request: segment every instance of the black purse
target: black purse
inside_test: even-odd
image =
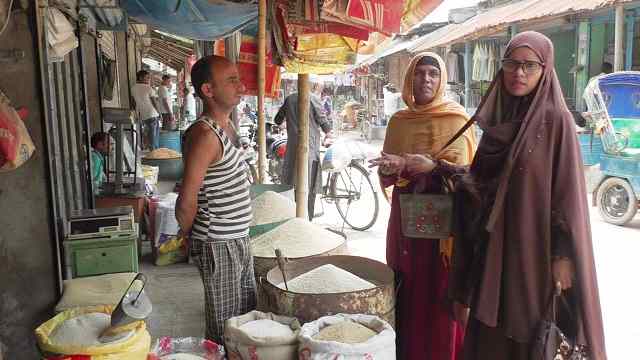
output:
[[[552,320],[545,319],[541,320],[534,340],[532,344],[531,359],[534,360],[588,360],[588,354],[586,345],[579,345],[567,337],[557,325],[557,302],[561,301],[571,315],[570,308],[565,298],[558,292],[554,292],[547,311],[552,313]]]

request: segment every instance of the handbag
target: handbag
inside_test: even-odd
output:
[[[403,235],[407,237],[416,238],[441,239],[446,239],[451,236],[453,215],[453,197],[451,192],[444,194],[424,194],[408,193],[400,194],[401,222]]]
[[[446,239],[450,237],[452,232],[454,206],[452,186],[445,180],[446,193],[442,194],[426,194],[408,193],[400,194],[401,222],[402,234],[407,237],[414,238],[437,239]],[[445,150],[462,135],[475,121],[473,117],[433,156],[436,157]]]
[[[558,300],[561,300],[571,315],[570,308],[565,299],[560,292],[554,292],[547,311],[552,313],[552,320],[545,319],[541,320],[534,340],[532,344],[531,360],[588,360],[587,346],[575,344],[572,340],[567,337],[557,325],[557,316],[556,309]]]

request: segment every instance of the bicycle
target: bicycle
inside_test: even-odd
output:
[[[372,227],[377,220],[379,212],[379,204],[378,193],[370,177],[370,172],[364,164],[366,159],[363,152],[358,149],[354,153],[353,148],[357,143],[342,142],[333,145],[326,150],[322,163],[322,171],[330,173],[322,189],[321,199],[329,203],[334,202],[340,216],[346,224],[355,230],[364,231]]]

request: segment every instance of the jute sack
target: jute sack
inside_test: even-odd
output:
[[[256,311],[255,311],[236,317],[230,319],[225,322],[225,348],[229,360],[297,360],[298,338],[300,327],[298,320],[294,318]],[[292,331],[292,336],[270,336],[267,333],[265,337],[254,337],[239,328],[249,322],[263,319],[268,319],[290,327]]]

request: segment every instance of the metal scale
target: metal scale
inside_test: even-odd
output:
[[[112,194],[127,194],[144,190],[144,180],[137,178],[138,166],[138,137],[135,128],[135,111],[125,108],[103,108],[103,121],[107,124],[113,125],[109,132],[115,143],[115,171],[110,171],[109,158],[107,160],[107,181],[103,186],[103,194],[107,195]],[[116,175],[113,182],[110,175]]]
[[[111,314],[111,319],[110,326],[104,330],[100,337],[100,341],[104,343],[115,341],[128,333],[137,327],[140,321],[144,321],[152,312],[152,305],[151,301],[144,291],[147,280],[146,276],[139,272],[125,291],[117,306]],[[139,290],[131,289],[136,281],[140,281],[141,285]]]
[[[108,208],[75,210],[71,212],[68,220],[65,225],[66,236],[64,241],[65,275],[67,279],[78,277],[117,272],[138,272],[137,240],[138,236],[138,226],[135,222],[133,208],[129,206]]]

